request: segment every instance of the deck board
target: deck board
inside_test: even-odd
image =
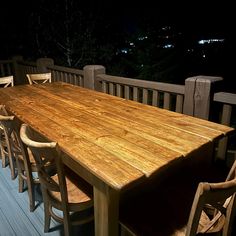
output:
[[[4,168],[1,167],[1,159],[0,162],[0,236],[12,235],[37,236],[58,236],[63,235],[63,227],[52,219],[50,227],[50,232],[44,234],[44,210],[42,200],[40,193],[36,189],[36,200],[38,200],[38,204],[36,204],[36,208],[34,212],[29,212],[29,207],[28,194],[26,189],[23,193],[18,193],[18,179],[11,180],[10,174],[10,170],[8,167]],[[94,227],[92,223],[78,227],[79,226],[74,227],[72,231],[74,235],[90,236],[94,235]]]

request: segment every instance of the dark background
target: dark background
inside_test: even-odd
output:
[[[183,84],[185,78],[196,75],[222,76],[225,81],[224,89],[235,92],[234,80],[235,54],[235,40],[234,33],[236,20],[232,1],[190,1],[186,2],[180,1],[144,1],[140,3],[133,1],[110,1],[106,0],[100,1],[44,0],[36,1],[9,1],[1,3],[0,26],[1,33],[0,42],[0,59],[10,58],[14,55],[22,55],[25,59],[34,60],[40,57],[52,57],[57,65],[61,65],[81,68],[87,64],[101,64],[105,66],[110,74],[143,79],[169,82]],[[214,39],[212,38],[223,39],[224,42],[199,45],[198,41],[202,39]],[[173,48],[162,48],[168,44],[174,44]],[[147,36],[144,40],[138,40],[138,38]],[[128,52],[123,54],[124,48]],[[134,43],[135,47],[129,44]]]

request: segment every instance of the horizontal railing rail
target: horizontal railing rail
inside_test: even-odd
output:
[[[122,77],[114,76],[104,74],[100,74],[96,76],[96,80],[100,82],[102,88],[102,92],[117,96],[128,99],[136,101],[154,106],[161,107],[165,109],[172,110],[182,113],[183,112],[184,90],[185,92],[184,85],[180,85],[157,82],[140,80]]]

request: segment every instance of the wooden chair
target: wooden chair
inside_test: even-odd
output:
[[[1,133],[1,143],[0,141],[1,150],[2,166],[4,169],[7,165],[7,160],[9,165],[11,173],[11,178],[14,179],[15,179],[17,175],[15,161],[12,154],[9,134],[8,130],[5,125],[8,122],[13,120],[14,118],[14,116],[4,116],[0,115]]]
[[[190,236],[199,234],[214,233],[225,236],[231,235],[232,228],[235,215],[236,211],[236,200],[235,196],[236,192],[236,161],[235,161],[225,182],[215,183],[205,183],[203,182],[199,183],[194,199],[191,210],[186,230],[186,236]],[[209,206],[215,210],[213,217],[207,215],[208,210]]]
[[[227,236],[231,236],[233,223],[235,219],[236,211],[236,196],[235,198],[236,190],[236,161],[235,161],[227,177],[226,181],[217,183],[200,182],[196,191],[189,216],[187,226],[179,230],[176,230],[172,236],[191,236],[207,234]],[[140,228],[134,224],[130,225],[125,222],[121,220],[121,236],[131,235],[145,235],[136,229]],[[153,229],[158,226],[158,221],[151,221],[157,224],[154,226],[150,224],[149,227]],[[211,213],[213,208],[213,215],[209,214],[209,208],[211,211]],[[148,233],[146,235],[157,235]],[[132,217],[132,212],[131,215],[129,213],[129,217]],[[147,228],[149,226],[144,226]]]
[[[37,172],[36,164],[33,157],[31,153],[23,144],[19,136],[19,134],[15,125],[14,116],[4,116],[0,115],[0,121],[2,125],[4,132],[6,142],[7,146],[7,151],[3,151],[8,157],[10,166],[12,179],[16,178],[18,173],[19,192],[23,192],[24,188],[24,182],[26,182],[28,191],[30,210],[32,212],[35,208],[35,184],[39,184],[39,180],[36,174],[34,178],[32,174]],[[16,174],[15,161],[17,168],[17,172]]]
[[[14,86],[14,80],[13,76],[7,76],[5,77],[0,77],[0,85],[3,85],[4,88],[10,86]]]
[[[4,128],[0,120],[0,150],[2,162],[2,167],[5,168],[6,166],[7,150],[7,145],[5,135]],[[2,105],[0,105],[0,115],[7,116],[8,114],[4,106]]]
[[[44,83],[48,82],[51,83],[51,73],[49,72],[50,73],[46,73],[30,74],[26,74],[26,75],[28,79],[29,84],[33,85],[32,84]]]
[[[64,231],[65,235],[70,235],[71,228],[71,224],[83,224],[93,220],[94,217],[93,212],[88,212],[93,210],[92,187],[86,182],[62,164],[61,155],[59,148],[56,142],[50,142],[37,133],[27,125],[23,124],[20,130],[20,136],[23,142],[29,147],[32,152],[36,162],[39,174],[39,177],[43,196],[45,219],[44,231],[48,233],[50,226],[50,220],[52,216],[55,220],[64,224]],[[55,163],[56,167],[56,173],[48,173],[45,169],[45,163]],[[80,219],[73,222],[70,213],[80,213]],[[63,212],[63,218],[55,212],[55,209],[59,210]],[[91,213],[86,215],[82,213]]]

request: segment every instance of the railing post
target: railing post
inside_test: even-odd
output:
[[[84,87],[87,88],[92,89],[97,91],[101,91],[101,86],[98,81],[97,83],[96,76],[99,74],[105,74],[105,67],[101,65],[87,65],[83,68],[84,72]]]
[[[49,66],[53,66],[54,64],[54,60],[50,58],[39,58],[39,60],[38,58],[36,62],[38,71],[40,73],[50,72],[49,71],[47,67]]]
[[[19,56],[13,56],[12,59],[13,63],[13,67],[14,83],[15,85],[22,84],[22,75],[21,70],[20,70],[17,62],[19,61],[23,61],[23,57],[18,55]]]
[[[184,104],[183,113],[189,115],[208,120],[209,118],[210,108],[210,104],[212,100],[213,92],[213,86],[216,82],[221,81],[224,79],[222,77],[200,76],[194,76],[196,77],[191,77],[186,79],[185,82],[185,89]]]

